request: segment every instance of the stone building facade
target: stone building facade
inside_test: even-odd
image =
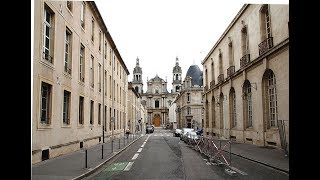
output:
[[[202,62],[204,73],[204,100],[205,116],[204,120],[205,134],[221,137],[233,139],[240,142],[250,143],[262,146],[270,146],[288,149],[289,141],[289,29],[289,6],[284,4],[245,4],[210,51]]]
[[[34,28],[33,73],[32,133],[32,163],[38,162],[100,143],[110,138],[112,132],[114,136],[123,135],[127,114],[126,96],[128,91],[128,76],[129,72],[102,18],[96,5],[93,1],[50,1],[36,0],[34,4]]]
[[[168,92],[167,87],[167,81],[161,78],[157,75],[153,78],[147,81],[147,91],[143,93],[142,87],[143,89],[142,76],[142,69],[139,65],[139,59],[137,58],[136,66],[134,69],[132,86],[137,90],[138,90],[141,95],[142,99],[141,103],[145,106],[147,116],[146,123],[155,125],[157,127],[171,127],[171,123],[169,121],[169,108],[173,102],[179,91],[181,87],[181,68],[179,65],[179,61],[176,57],[176,63],[173,69],[173,87],[175,88],[170,91],[172,92]]]
[[[202,75],[203,73],[197,65],[191,65],[188,70],[184,79],[181,90],[176,98],[174,102],[176,105],[175,113],[176,115],[177,128],[194,128],[195,130],[203,128],[203,104],[202,100],[203,90],[203,79]]]

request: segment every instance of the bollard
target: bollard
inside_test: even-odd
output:
[[[103,143],[102,145],[102,160],[103,158]]]
[[[85,151],[85,168],[87,168],[87,148]]]
[[[120,136],[119,138],[119,150],[120,148]]]

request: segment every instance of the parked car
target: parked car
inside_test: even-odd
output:
[[[183,142],[186,137],[186,133],[189,132],[194,131],[194,129],[190,128],[182,128],[182,130],[180,136],[180,141],[181,139]]]
[[[154,131],[154,127],[153,129],[152,125],[147,125],[146,130],[146,134],[153,133]]]
[[[194,143],[201,138],[200,137],[197,133],[198,132],[192,131],[191,132],[187,132],[186,134],[186,138],[184,138],[184,142],[188,143],[188,144],[190,143]]]
[[[180,129],[175,129],[174,133],[173,131],[173,136],[176,137],[180,137],[181,133],[182,130]]]

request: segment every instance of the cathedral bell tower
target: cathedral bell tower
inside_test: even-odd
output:
[[[133,78],[132,85],[135,90],[139,93],[142,94],[143,92],[143,88],[142,73],[142,69],[139,65],[139,59],[137,56],[136,62],[136,66],[133,71]]]
[[[178,57],[176,57],[176,61],[175,65],[173,69],[173,77],[172,86],[173,90],[172,88],[172,93],[174,94],[178,93],[181,89],[182,78],[181,77],[182,71],[180,65],[179,67],[179,62]]]

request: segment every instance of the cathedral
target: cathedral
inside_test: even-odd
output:
[[[167,86],[167,80],[162,79],[157,75],[153,78],[147,81],[147,91],[143,93],[142,69],[139,64],[139,58],[136,59],[136,66],[133,71],[133,78],[132,85],[135,90],[141,95],[141,102],[145,107],[147,111],[147,123],[152,124],[156,127],[166,127],[170,126],[169,119],[169,109],[170,105],[174,102],[175,98],[180,90],[181,90],[182,82],[181,76],[182,72],[181,68],[179,65],[179,61],[177,56],[176,58],[176,62],[172,72],[172,79],[173,77],[172,86],[172,90],[168,93]]]

